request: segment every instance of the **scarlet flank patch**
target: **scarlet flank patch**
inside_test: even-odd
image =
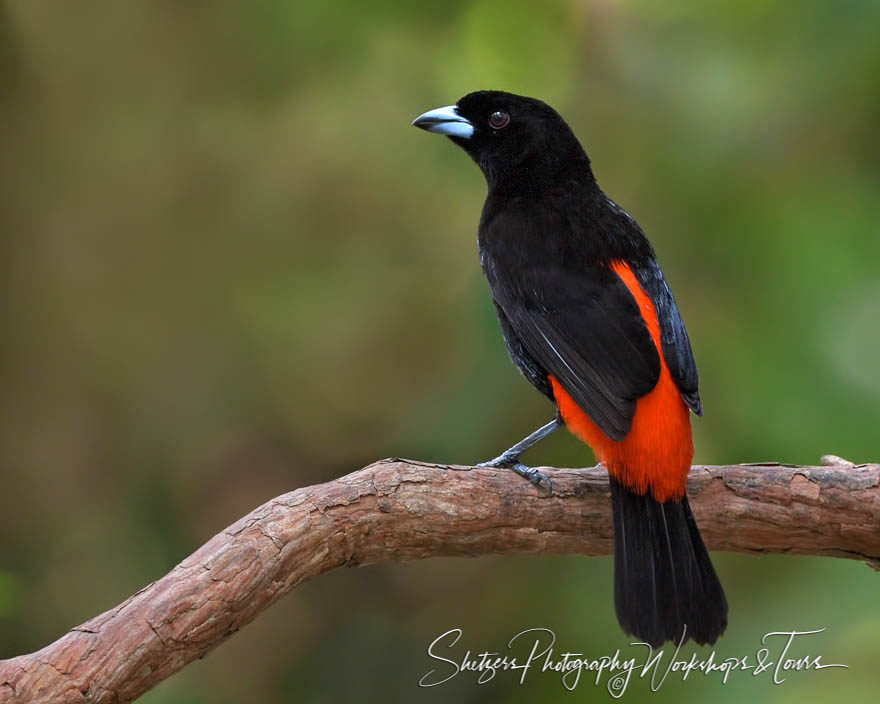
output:
[[[611,266],[634,297],[659,355],[661,368],[658,382],[649,393],[638,399],[631,430],[622,441],[614,441],[607,437],[578,405],[552,375],[548,376],[559,411],[568,429],[592,448],[596,456],[605,466],[611,476],[641,496],[649,491],[654,499],[660,502],[680,499],[684,494],[693,451],[689,410],[670,374],[662,354],[659,325],[654,305],[627,264],[621,261],[613,261]]]

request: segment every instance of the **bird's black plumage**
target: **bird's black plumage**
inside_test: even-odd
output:
[[[653,389],[659,375],[659,358],[632,295],[608,267],[612,261],[624,261],[631,267],[655,305],[662,334],[664,358],[689,407],[701,413],[696,366],[687,333],[647,238],[633,219],[601,191],[594,178],[588,157],[570,128],[554,110],[541,101],[496,91],[478,91],[459,100],[456,111],[475,126],[471,138],[451,137],[482,167],[489,189],[477,234],[481,262],[505,331],[505,339],[512,361],[538,389],[547,394],[546,374],[552,374],[608,437],[619,441],[629,431],[637,399]],[[510,123],[500,131],[489,126],[487,117],[497,110],[510,114]]]
[[[528,378],[525,369],[533,366],[554,377],[609,438],[621,440],[629,430],[635,409],[635,400],[652,390],[659,377],[659,358],[648,331],[627,288],[610,269],[584,261],[570,235],[578,226],[559,226],[560,211],[528,201],[523,203],[529,214],[509,208],[483,219],[479,229],[479,245],[484,271],[496,303],[514,332],[506,339],[513,361]],[[523,359],[518,350],[525,349],[531,358]],[[535,232],[542,232],[542,238],[534,240]]]
[[[727,603],[682,491],[692,452],[687,410],[677,399],[677,393],[694,413],[702,413],[696,365],[685,326],[647,238],[633,218],[601,191],[593,175],[589,159],[568,125],[552,108],[538,100],[496,91],[481,91],[464,96],[456,105],[430,111],[413,124],[446,135],[469,154],[484,173],[489,188],[478,228],[478,250],[510,357],[522,374],[551,400],[555,400],[552,379],[612,444],[624,442],[631,433],[639,400],[653,391],[667,368],[669,397],[683,420],[686,433],[680,440],[684,462],[668,469],[680,492],[670,497],[658,496],[612,477],[615,553],[615,598],[619,620],[623,629],[653,644],[680,637],[683,625],[690,627],[688,636],[700,643],[713,643],[726,627]],[[656,345],[633,289],[619,275],[619,265],[631,273],[656,316],[659,340]],[[662,403],[653,413],[666,413]]]

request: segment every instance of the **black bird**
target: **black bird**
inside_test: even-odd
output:
[[[692,515],[685,492],[693,452],[689,412],[702,415],[697,370],[685,326],[647,238],[632,217],[605,195],[596,183],[588,157],[567,123],[549,106],[538,100],[498,91],[478,91],[465,96],[457,104],[423,113],[412,125],[449,137],[478,164],[489,188],[478,228],[478,251],[510,358],[525,378],[557,406],[556,418],[485,465],[510,468],[539,486],[551,489],[547,476],[518,462],[521,453],[562,425],[588,444],[610,476],[614,531],[616,614],[623,630],[652,645],[691,638],[699,644],[714,643],[727,627],[727,602]]]

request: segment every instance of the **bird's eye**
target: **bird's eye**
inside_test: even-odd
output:
[[[508,113],[501,111],[494,111],[489,117],[488,121],[491,127],[497,130],[506,127],[510,121],[510,116]]]

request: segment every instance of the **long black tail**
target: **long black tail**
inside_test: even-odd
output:
[[[686,625],[686,636],[699,644],[713,644],[725,630],[727,623],[727,601],[697,528],[686,497],[678,501],[659,502],[647,495],[637,495],[611,477],[611,489],[614,531],[615,595],[616,615],[623,630],[654,646],[670,641],[678,642]]]

